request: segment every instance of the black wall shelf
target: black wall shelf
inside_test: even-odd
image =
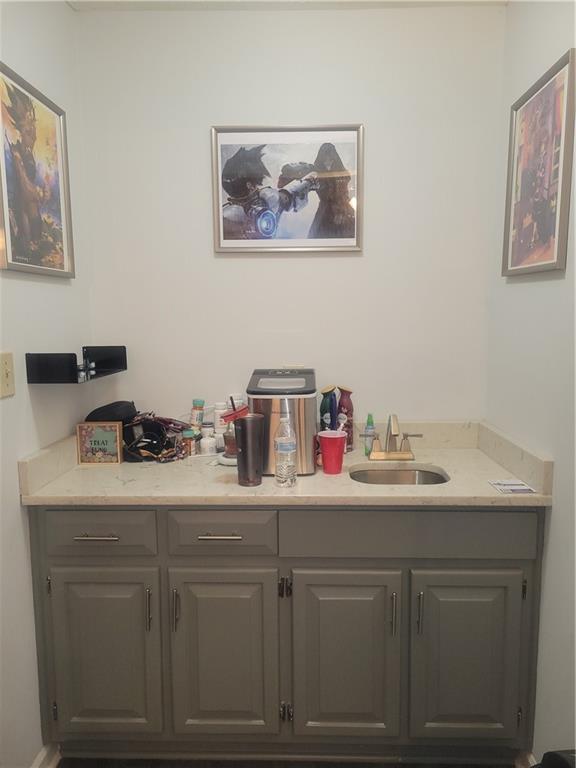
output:
[[[87,346],[82,348],[83,361],[79,364],[75,353],[25,353],[28,384],[42,384],[81,383],[117,373],[127,370],[126,346]]]

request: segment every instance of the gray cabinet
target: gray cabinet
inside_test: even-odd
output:
[[[309,509],[207,508],[75,509],[32,509],[31,528],[44,740],[60,744],[63,754],[185,756],[333,759],[458,757],[464,763],[480,758],[505,763],[519,751],[530,749],[535,689],[537,610],[543,511],[403,509]]]
[[[412,608],[411,625],[411,677],[410,735],[417,737],[447,738],[506,739],[516,735],[520,702],[519,683],[519,653],[521,637],[521,617],[523,572],[517,569],[495,570],[412,570],[411,575]]]
[[[294,569],[293,574],[293,669],[294,691],[294,733],[299,734],[350,736],[395,736],[399,734],[400,655],[399,613],[401,590],[401,571],[312,570]]]
[[[170,568],[169,575],[171,602],[172,689],[175,733],[209,733],[277,733],[279,728],[278,663],[278,571],[271,568],[230,568],[210,569]]]
[[[58,730],[63,733],[96,733],[100,732],[153,733],[162,731],[162,710],[160,660],[159,578],[157,568],[54,567],[50,570],[52,626],[52,640],[55,684],[53,717],[58,718]]]

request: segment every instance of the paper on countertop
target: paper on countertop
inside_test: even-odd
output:
[[[506,494],[526,494],[537,493],[534,489],[521,481],[514,479],[508,479],[510,480],[494,481],[488,481],[492,486],[501,493]]]

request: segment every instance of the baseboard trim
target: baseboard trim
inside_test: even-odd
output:
[[[531,768],[537,764],[538,762],[533,753],[529,752],[523,752],[516,757],[514,765],[515,765],[515,768]]]
[[[58,745],[51,744],[53,745],[47,745],[42,748],[36,756],[30,767],[31,768],[57,768],[61,758],[61,754]]]

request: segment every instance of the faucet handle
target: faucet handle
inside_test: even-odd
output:
[[[382,451],[382,448],[379,434],[375,433],[372,443],[370,455],[374,454],[372,453],[377,453]]]
[[[411,448],[409,438],[421,438],[424,436],[423,433],[411,433],[403,432],[401,444],[400,449],[401,452],[411,452]]]

